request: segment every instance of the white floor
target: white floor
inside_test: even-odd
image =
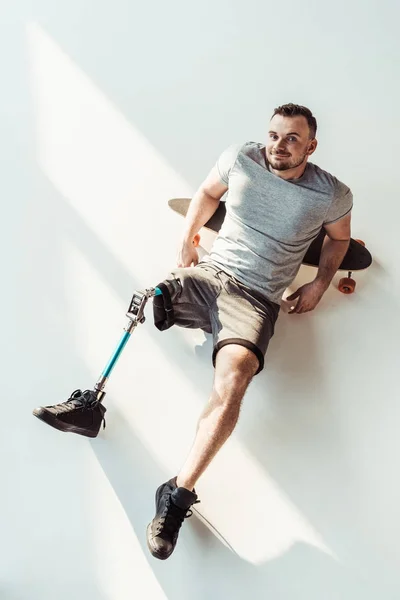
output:
[[[146,8],[137,3],[83,1],[57,4],[46,1],[0,9],[3,51],[0,55],[7,83],[0,99],[2,236],[2,411],[0,443],[2,468],[0,591],[1,600],[71,600],[179,599],[368,600],[399,599],[400,491],[398,468],[400,290],[397,240],[399,175],[396,163],[399,89],[393,74],[399,51],[395,26],[399,10],[394,3],[349,8],[343,1],[326,8],[256,2],[194,6],[156,2]],[[173,266],[181,222],[167,208],[168,197],[190,196],[226,145],[242,139],[263,139],[272,108],[289,100],[311,106],[320,123],[320,146],[313,160],[345,181],[354,191],[353,235],[364,239],[374,256],[373,267],[357,276],[357,293],[346,297],[336,290],[339,274],[314,313],[289,316],[283,306],[263,371],[249,388],[237,430],[197,485],[200,512],[185,523],[174,555],[166,562],[155,561],[146,548],[145,529],[154,512],[155,487],[176,473],[190,446],[197,419],[212,384],[211,341],[201,332],[174,328],[162,334],[153,327],[151,305],[147,306],[147,322],[136,330],[107,386],[107,428],[93,441],[53,430],[32,417],[33,407],[65,400],[74,389],[92,387],[110,356],[126,323],[125,314],[133,290],[158,284]],[[316,272],[303,266],[292,288],[311,279]]]

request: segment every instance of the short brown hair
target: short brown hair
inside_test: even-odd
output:
[[[307,108],[303,106],[290,103],[275,108],[274,113],[271,118],[278,114],[279,115],[292,117],[301,115],[306,118],[309,126],[310,134],[310,139],[315,138],[317,129],[317,122],[311,111]]]

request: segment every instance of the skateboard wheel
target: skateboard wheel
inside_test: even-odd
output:
[[[355,241],[362,245],[364,247],[366,246],[365,242],[363,240],[359,239],[355,239]]]
[[[354,293],[356,285],[356,281],[350,278],[342,278],[339,282],[338,287],[339,291],[345,294],[350,294]]]
[[[200,242],[200,238],[201,239],[199,234],[196,234],[193,239],[193,245],[196,247],[198,247]]]

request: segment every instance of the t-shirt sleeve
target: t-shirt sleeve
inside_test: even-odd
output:
[[[331,224],[339,220],[348,214],[352,210],[353,204],[353,196],[351,190],[344,184],[338,180],[336,180],[334,196],[324,221],[324,224]]]
[[[223,182],[227,185],[229,185],[229,179],[230,173],[237,159],[237,157],[242,146],[241,144],[233,144],[226,149],[222,153],[218,159],[216,165],[220,177]]]

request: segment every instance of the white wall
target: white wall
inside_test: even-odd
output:
[[[5,600],[78,600],[270,598],[274,600],[386,600],[399,598],[399,393],[400,273],[397,237],[399,217],[399,9],[396,2],[293,2],[204,0],[200,3],[85,0],[35,1],[0,6],[2,269],[2,410],[0,443],[2,460],[0,597]],[[54,431],[30,416],[34,406],[62,401],[76,388],[93,387],[127,322],[124,315],[133,290],[159,283],[173,266],[181,222],[166,209],[169,197],[191,195],[225,146],[235,141],[264,140],[273,108],[288,101],[310,106],[319,121],[319,147],[312,160],[347,183],[354,192],[353,235],[364,239],[374,256],[374,266],[357,276],[357,293],[343,297],[333,284],[314,313],[290,316],[282,310],[263,372],[250,386],[237,430],[199,483],[200,510],[229,542],[231,550],[196,516],[185,524],[176,551],[166,564],[154,560],[146,550],[145,529],[154,512],[154,491],[160,483],[175,474],[190,447],[196,421],[212,384],[211,345],[202,333],[174,328],[161,334],[153,327],[151,306],[144,326],[137,328],[107,387],[107,429],[94,441]],[[292,288],[314,277],[315,271],[303,267]]]

